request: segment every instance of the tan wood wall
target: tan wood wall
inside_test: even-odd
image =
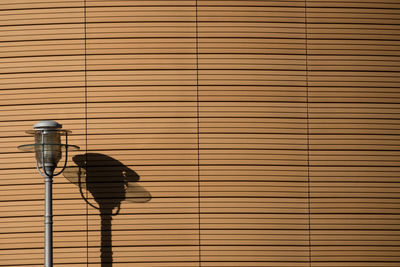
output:
[[[54,257],[56,266],[101,266],[101,261],[113,260],[113,266],[249,266],[328,267],[346,266],[371,267],[400,266],[400,127],[399,90],[400,52],[400,2],[396,0],[275,1],[247,0],[106,1],[102,0],[2,0],[0,4],[0,147],[0,266],[43,266],[43,179],[35,172],[33,154],[18,152],[15,146],[33,141],[23,133],[39,120],[55,119],[74,132],[71,143],[81,146],[82,151],[72,154],[101,153],[117,160],[141,177],[133,186],[152,197],[145,201],[123,201],[119,214],[112,218],[112,256],[100,254],[102,234],[100,213],[83,200],[77,186],[61,175],[54,179]],[[96,205],[91,192],[84,190],[85,196]]]

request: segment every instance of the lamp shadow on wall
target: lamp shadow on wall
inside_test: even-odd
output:
[[[119,161],[107,155],[98,153],[88,153],[77,155],[72,158],[76,165],[69,167],[62,173],[70,182],[78,186],[81,195],[87,204],[94,208],[99,210],[101,219],[101,245],[100,249],[101,255],[101,267],[112,267],[113,263],[112,226],[112,218],[120,213],[122,202],[130,202],[143,203],[151,200],[151,194],[143,187],[138,184],[140,177],[136,172],[123,164]],[[88,196],[87,192],[91,192],[92,198]]]

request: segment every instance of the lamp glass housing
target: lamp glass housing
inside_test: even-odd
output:
[[[64,144],[61,143],[61,136],[66,135],[72,131],[67,130],[57,129],[41,129],[29,130],[25,132],[32,135],[33,135],[35,140],[35,144],[28,144],[19,146],[18,149],[28,152],[35,152],[36,159],[39,166],[51,166],[56,167],[58,163],[62,157],[62,151],[68,150],[69,151],[79,150],[79,147],[74,145]],[[44,162],[41,161],[44,159]]]
[[[60,135],[59,131],[55,130],[43,130],[39,131],[36,131],[35,136],[35,144],[41,144],[35,147],[35,151],[37,162],[38,160],[39,165],[52,166],[56,166],[61,158],[62,153],[61,152],[61,145],[60,147],[61,142]],[[44,160],[44,162],[41,161]]]

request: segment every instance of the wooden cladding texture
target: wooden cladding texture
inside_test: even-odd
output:
[[[400,17],[398,1],[386,1],[382,3],[370,1],[307,1],[307,31],[309,124],[310,204],[310,227],[311,259],[314,266],[393,266],[400,265],[399,206],[399,129],[399,65],[399,27]]]
[[[33,141],[23,133],[39,120],[55,119],[74,132],[69,141],[83,149],[72,154],[65,174],[54,178],[54,266],[277,266],[300,267],[373,266],[400,266],[399,137],[399,56],[400,4],[398,0],[274,1],[209,0],[141,1],[70,0],[16,0],[0,2],[0,89],[1,137],[0,266],[43,266],[43,179],[35,172],[33,154],[18,152],[15,146]]]

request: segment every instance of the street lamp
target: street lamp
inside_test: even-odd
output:
[[[52,178],[62,173],[67,165],[68,154],[68,150],[79,150],[78,146],[68,144],[68,134],[72,132],[68,130],[62,130],[62,125],[53,120],[44,120],[34,125],[33,129],[25,132],[34,136],[35,143],[18,146],[18,149],[29,152],[35,152],[36,156],[36,167],[39,173],[44,177],[45,185],[45,213],[44,217],[45,231],[45,244],[44,267],[53,267],[53,244],[52,209]],[[53,174],[56,168],[58,163],[62,157],[62,151],[65,150],[65,156],[64,165],[59,173]],[[65,144],[61,144],[61,136],[65,136]]]

